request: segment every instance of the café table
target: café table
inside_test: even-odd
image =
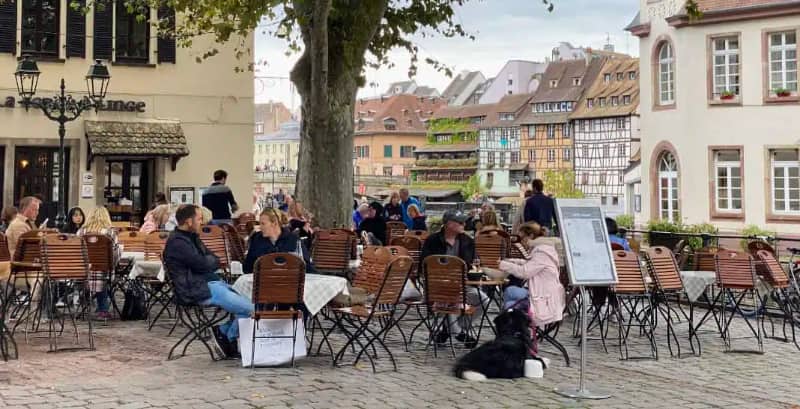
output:
[[[306,274],[305,279],[303,299],[305,305],[309,312],[312,316],[316,315],[324,307],[339,294],[349,295],[348,281],[343,277],[315,274]],[[246,297],[250,298],[252,294],[253,284],[253,274],[244,274],[236,280],[232,287],[238,293]]]

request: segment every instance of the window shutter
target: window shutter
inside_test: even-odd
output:
[[[158,63],[176,63],[176,41],[174,36],[175,28],[175,9],[167,6],[163,6],[158,9],[158,18],[160,27],[160,31],[165,29],[168,32],[165,34],[160,34],[157,41],[158,53]]]
[[[83,11],[85,4],[85,0],[77,0],[78,7],[76,10],[68,1],[67,14],[67,24],[66,57],[76,57],[85,58],[86,50],[86,17]]]
[[[16,53],[16,45],[17,9],[16,0],[7,0],[9,1],[0,2],[0,53]]]
[[[112,60],[113,50],[113,2],[104,2],[104,6],[101,11],[98,7],[98,3],[95,3],[94,16],[94,40],[93,59]]]

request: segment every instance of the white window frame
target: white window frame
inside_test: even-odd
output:
[[[563,161],[567,162],[571,161],[571,149],[569,148],[564,148],[563,151]]]
[[[678,182],[679,172],[677,161],[671,152],[665,152],[659,157],[658,166],[658,179],[657,183],[658,197],[658,214],[660,219],[664,220],[677,221],[680,212],[679,195],[680,195]],[[666,198],[667,204],[667,209],[661,205]],[[667,190],[667,197],[663,197],[663,191],[665,187]],[[663,179],[667,179],[667,186],[662,185]],[[673,161],[667,161],[667,157],[671,157]]]
[[[658,54],[658,78],[657,85],[659,105],[669,105],[675,103],[675,64],[674,51],[670,42],[663,42],[659,45]]]
[[[548,162],[555,162],[556,153],[555,149],[548,149],[548,154],[547,152],[548,158]]]
[[[714,164],[714,187],[715,207],[718,212],[735,213],[741,213],[743,197],[742,184],[743,175],[741,163],[741,159],[738,161],[718,161],[719,153],[730,150],[736,150],[741,157],[741,151],[737,149],[720,149],[713,152]],[[726,173],[725,180],[727,178],[724,197],[720,197],[720,182],[722,178],[719,174],[723,168]],[[739,188],[734,188],[732,182],[733,178],[731,175],[733,168],[739,169]],[[740,192],[738,198],[739,204],[738,208],[733,207],[734,196],[733,193],[737,190]],[[720,199],[725,199],[728,204],[726,207],[720,207]]]
[[[740,96],[740,82],[741,68],[740,64],[741,60],[740,53],[741,44],[738,36],[712,37],[712,82],[713,86],[712,93],[714,99],[719,99],[723,91],[732,91],[736,96]],[[723,70],[721,74],[716,71],[719,69]],[[718,63],[718,58],[722,59],[722,63]],[[718,48],[721,41],[722,49]],[[732,47],[735,43],[735,48]]]
[[[546,127],[546,133],[547,139],[554,139],[555,137],[555,124],[547,124]]]
[[[798,86],[797,79],[798,72],[797,65],[797,31],[790,30],[788,31],[767,33],[768,37],[768,42],[769,90],[769,95],[774,95],[777,88],[784,88],[790,91],[793,95],[797,95]],[[781,45],[773,45],[773,36],[781,35]],[[792,71],[787,67],[792,64],[794,65],[794,80],[788,79],[788,74]],[[788,35],[794,35],[794,44],[787,44],[787,39]],[[773,53],[780,53],[780,59],[773,59]],[[775,81],[773,77],[776,73],[780,75],[780,81]],[[794,58],[788,57],[789,52],[794,52]],[[774,64],[780,64],[780,69],[775,70]]]
[[[800,210],[791,211],[790,202],[800,202],[800,193],[798,193],[798,199],[791,199],[791,191],[799,189],[790,187],[788,182],[789,178],[788,173],[791,168],[798,168],[798,173],[800,174],[800,160],[788,161],[775,161],[775,153],[785,149],[776,149],[770,151],[770,205],[773,213],[781,215],[800,215]],[[781,189],[784,194],[784,208],[779,210],[776,206],[776,201],[775,194],[777,190],[775,172],[778,168],[782,169],[784,182]],[[800,180],[800,176],[796,177]]]

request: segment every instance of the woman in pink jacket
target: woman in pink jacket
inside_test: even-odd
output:
[[[561,321],[565,304],[565,291],[559,279],[559,257],[556,248],[556,239],[544,237],[545,231],[536,223],[528,223],[520,227],[519,232],[523,244],[528,254],[527,258],[519,259],[507,259],[500,261],[499,270],[488,271],[489,275],[504,277],[509,275],[528,282],[528,294],[530,305],[530,315],[534,324],[538,327],[542,327],[547,324]]]

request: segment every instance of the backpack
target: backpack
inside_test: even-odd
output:
[[[148,314],[146,303],[146,297],[143,289],[137,286],[130,286],[124,290],[124,302],[122,310],[120,313],[120,318],[122,321],[145,320]]]

